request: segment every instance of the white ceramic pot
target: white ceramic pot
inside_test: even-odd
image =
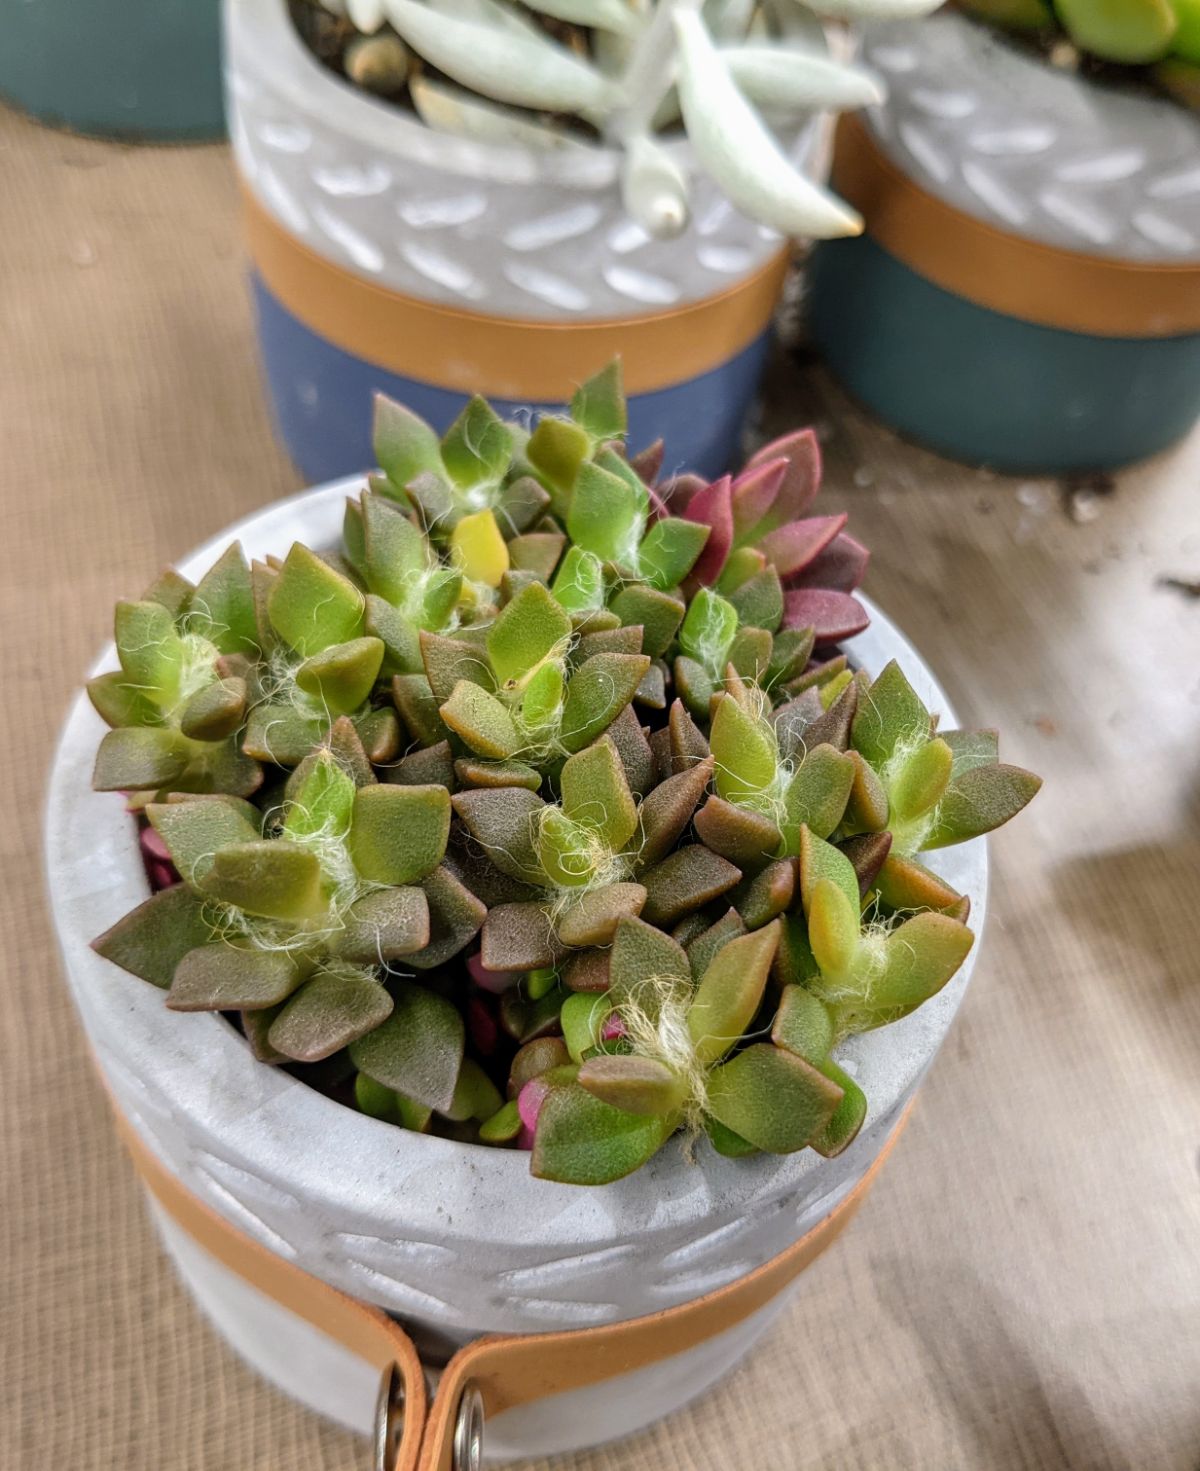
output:
[[[786,1158],[721,1159],[702,1142],[692,1163],[675,1140],[632,1177],[598,1189],[566,1186],[532,1178],[526,1154],[417,1135],[365,1117],[253,1058],[243,1038],[218,1015],[169,1013],[160,992],[98,957],[88,943],[149,892],[134,828],[119,795],[93,793],[89,777],[103,726],[82,693],[70,713],[54,763],[46,821],[47,880],[67,977],[103,1077],[146,1147],[197,1196],[251,1237],[324,1281],[395,1314],[436,1355],[488,1332],[523,1333],[618,1322],[691,1301],[765,1264],[830,1213],[871,1165],[940,1045],[961,1001],[979,945],[947,988],[905,1021],[847,1041],[837,1059],[864,1086],[870,1105],[867,1123],[850,1149],[828,1161],[809,1150]],[[221,1266],[156,1210],[165,1243],[198,1303],[238,1352],[282,1389],[324,1415],[364,1432],[370,1426],[378,1374]],[[487,1426],[485,1454],[498,1460],[565,1451],[625,1434],[675,1409],[725,1375],[784,1304],[782,1296],[734,1329],[648,1369],[500,1415]],[[284,553],[295,538],[317,547],[337,544],[345,497],[359,488],[350,480],[319,488],[255,513],[178,564],[185,576],[198,577],[234,537],[252,558]],[[929,705],[954,720],[941,689],[903,636],[873,607],[871,627],[849,649],[869,671],[897,656]],[[949,881],[970,896],[977,934],[986,908],[986,848],[981,839],[933,857]],[[96,668],[116,666],[111,645]]]
[[[358,90],[317,62],[294,29],[285,0],[225,0],[225,45],[229,127],[245,199],[263,363],[281,436],[306,478],[317,481],[373,464],[368,435],[371,390],[386,390],[444,429],[470,393],[480,392],[506,410],[560,402],[619,350],[624,356],[635,442],[648,432],[665,437],[669,461],[715,476],[727,468],[758,382],[787,253],[780,235],[739,215],[706,175],[692,178],[692,222],[675,240],[655,241],[624,212],[617,149],[584,145],[547,153],[468,140],[431,130],[413,113]],[[814,119],[781,133],[784,148],[811,174],[823,173],[822,131]],[[668,146],[689,171],[690,151],[683,139]]]

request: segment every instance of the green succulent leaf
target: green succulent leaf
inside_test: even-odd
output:
[[[739,626],[737,611],[731,603],[710,589],[701,587],[692,600],[679,632],[679,644],[685,655],[699,663],[714,679],[720,678]]]
[[[799,830],[804,825],[818,838],[828,838],[843,820],[855,777],[855,766],[850,757],[828,744],[821,744],[809,750],[785,789],[784,806],[787,820],[785,830],[788,853],[799,853]]]
[[[223,941],[193,949],[181,958],[176,968],[167,999],[167,1006],[175,1011],[258,1010],[280,1004],[295,990],[303,977],[292,959],[285,954],[238,948]]]
[[[298,922],[321,919],[327,912],[328,903],[321,865],[316,855],[308,848],[287,840],[255,840],[224,847],[215,853],[199,884],[203,892],[248,914],[264,918]]]
[[[570,404],[571,418],[597,442],[623,439],[627,431],[627,410],[622,381],[621,359],[614,359],[597,373],[580,385],[573,395]]]
[[[718,1062],[742,1037],[749,1027],[761,1003],[779,939],[779,924],[774,922],[755,932],[731,940],[718,951],[703,974],[687,1014],[687,1025],[694,1047],[697,1062],[706,1067]]]
[[[297,782],[288,802],[283,828],[283,836],[298,841],[323,836],[338,841],[343,840],[349,831],[354,810],[356,788],[354,780],[349,776],[329,750],[323,750],[316,755],[302,780]]]
[[[841,1088],[797,1055],[768,1043],[755,1043],[709,1073],[707,1088],[707,1110],[719,1122],[755,1146],[769,1153],[786,1154],[803,1148],[828,1125],[843,1097]]]
[[[673,1132],[676,1120],[657,1116],[643,1117],[611,1106],[577,1085],[551,1089],[540,1110],[530,1170],[538,1178],[573,1184],[603,1184],[622,1178],[646,1163]]]
[[[813,1136],[809,1145],[823,1157],[832,1158],[843,1152],[857,1136],[866,1118],[869,1103],[861,1087],[840,1067],[829,1058],[819,1065],[819,1071],[832,1083],[841,1089],[843,1096],[826,1125]]]
[[[177,730],[151,726],[122,726],[106,732],[98,748],[92,779],[94,789],[100,791],[120,791],[163,788],[177,782],[188,770],[192,757],[192,746]]]
[[[930,813],[941,800],[950,781],[954,757],[951,748],[942,739],[931,739],[908,754],[903,760],[890,782],[890,814],[894,826],[915,822]]]
[[[807,988],[796,983],[783,986],[771,1034],[775,1044],[795,1054],[818,1068],[826,1061],[835,1039],[834,1019],[828,1006]]]
[[[475,1060],[464,1057],[455,1086],[454,1094],[449,1107],[441,1112],[452,1121],[463,1122],[470,1120],[484,1121],[494,1116],[503,1106],[501,1095],[489,1077]]]
[[[623,478],[590,462],[585,462],[579,470],[567,518],[567,531],[575,545],[593,554],[602,561],[628,567],[634,567],[644,516],[644,511],[637,494]]]
[[[650,664],[649,656],[602,652],[584,661],[569,680],[564,701],[561,728],[561,743],[569,754],[582,750],[605,731],[629,703]]]
[[[332,646],[306,659],[296,673],[296,684],[304,691],[320,702],[331,716],[351,713],[360,708],[370,695],[381,667],[385,651],[384,643],[378,638],[366,636]]]
[[[618,923],[611,952],[609,1000],[613,1006],[633,1005],[652,1021],[656,1021],[666,1000],[682,1003],[689,999],[692,991],[691,970],[687,955],[680,945],[661,930],[639,918],[625,918]]]
[[[460,1013],[451,1001],[422,987],[400,981],[394,987],[392,1012],[380,1026],[350,1044],[350,1058],[359,1071],[419,1104],[443,1112],[451,1106],[463,1057],[464,1027]]]
[[[578,1073],[578,1084],[600,1100],[626,1113],[647,1117],[669,1118],[678,1114],[686,1099],[686,1083],[664,1063],[654,1059],[632,1055],[600,1055],[584,1061]]]
[[[171,985],[177,965],[193,949],[207,945],[213,937],[212,925],[205,913],[203,901],[184,885],[178,885],[153,895],[124,916],[91,943],[97,953],[133,975],[164,989]]]
[[[443,475],[444,468],[438,436],[428,423],[399,403],[379,393],[374,400],[373,448],[377,461],[391,483],[390,489],[401,493],[421,474]]]
[[[568,614],[581,615],[602,607],[604,600],[604,580],[602,563],[594,553],[576,545],[570,545],[552,582],[553,595]]]
[[[186,655],[185,646],[176,629],[173,617],[160,603],[152,601],[121,601],[115,607],[115,640],[120,663],[130,683],[140,689],[146,698],[162,709],[169,709],[178,699]]]
[[[855,885],[855,902],[850,900],[843,888],[830,878],[818,878],[812,889],[808,910],[808,939],[821,973],[832,978],[844,977],[850,970],[858,954],[860,939],[860,915]]]
[[[192,592],[187,605],[187,626],[189,631],[206,639],[223,654],[243,654],[253,656],[258,654],[258,633],[250,571],[240,544],[234,543],[225,551]]]
[[[994,830],[1022,810],[1042,786],[1041,778],[1018,767],[1002,764],[970,768],[951,782],[937,810],[934,823],[921,846],[926,849],[933,849],[964,841]]]
[[[207,875],[216,853],[225,847],[253,842],[262,835],[234,805],[221,801],[197,799],[190,801],[148,805],[146,814],[153,827],[162,839],[177,870],[186,882],[198,886]]]
[[[822,879],[831,880],[840,890],[850,905],[858,912],[860,904],[859,886],[853,866],[848,858],[832,845],[817,837],[805,828],[801,828],[799,862],[801,894],[806,915],[810,913],[815,888]]]
[[[437,867],[445,853],[451,821],[451,797],[443,786],[403,786],[379,784],[357,789],[348,846],[356,869],[364,880],[392,885],[407,885],[420,880]]]
[[[484,399],[476,394],[466,405],[445,435],[441,444],[441,458],[452,480],[462,489],[498,483],[508,469],[513,450],[512,432]]]
[[[718,701],[712,723],[710,743],[715,762],[714,779],[718,794],[727,801],[752,806],[774,787],[778,768],[778,748],[774,732],[768,723],[745,709],[730,695],[724,695]]]
[[[614,854],[620,852],[632,838],[638,827],[637,809],[626,779],[623,765],[611,740],[602,736],[590,746],[568,758],[562,769],[560,780],[563,811],[568,818],[597,832]]]
[[[239,730],[245,717],[247,694],[245,680],[236,677],[216,680],[191,696],[179,714],[180,732],[189,739],[204,741],[218,741],[230,736]]]
[[[677,586],[688,576],[699,557],[710,534],[710,528],[681,518],[663,517],[652,526],[642,541],[638,553],[638,572],[649,586],[663,592]]]
[[[518,755],[525,743],[508,709],[495,697],[477,685],[465,680],[460,680],[445,703],[440,706],[439,713],[444,724],[461,738],[477,754],[490,759],[509,759]]]
[[[431,937],[431,919],[427,896],[419,886],[400,886],[371,891],[356,901],[345,914],[344,925],[333,946],[339,957],[351,962],[369,965],[383,964],[409,956],[428,945]]]
[[[301,655],[308,658],[338,644],[345,643],[362,636],[365,606],[363,595],[348,579],[299,543],[294,543],[269,592],[268,607],[271,624],[280,637]]]
[[[572,630],[570,618],[548,588],[543,583],[533,583],[521,591],[501,612],[487,632],[487,651],[498,686],[515,686],[554,652],[563,652]]]
[[[580,1063],[585,1055],[600,1044],[604,1027],[613,1009],[613,1001],[607,994],[581,993],[568,995],[561,1006],[560,1021],[564,1041],[572,1061]]]
[[[876,770],[880,770],[890,761],[898,746],[922,744],[930,735],[930,714],[894,659],[883,670],[859,703],[852,725],[851,737],[853,745]]]
[[[563,944],[575,947],[606,945],[611,943],[617,925],[622,918],[639,916],[646,900],[646,890],[638,883],[616,882],[585,893],[581,899],[561,916],[558,925],[558,935]]]

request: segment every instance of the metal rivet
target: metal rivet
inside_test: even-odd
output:
[[[376,1403],[373,1440],[374,1452],[373,1471],[396,1471],[404,1429],[405,1385],[399,1366],[393,1362],[384,1370]]]
[[[474,1383],[468,1382],[464,1389],[459,1403],[453,1443],[453,1471],[480,1471],[482,1463],[482,1446],[484,1423],[484,1409],[482,1395]]]

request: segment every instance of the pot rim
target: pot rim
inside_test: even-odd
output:
[[[360,90],[322,65],[305,44],[287,12],[286,0],[225,0],[226,85],[235,100],[240,82],[238,66],[261,72],[301,116],[319,119],[321,127],[348,135],[365,146],[463,176],[507,184],[550,184],[590,192],[609,188],[618,182],[623,151],[605,142],[543,153],[516,145],[493,144],[438,132],[422,121],[419,116]],[[793,131],[795,156],[810,160],[823,114],[814,112],[801,119]],[[694,161],[685,133],[660,141],[671,156],[685,168]]]
[[[531,1177],[526,1153],[418,1135],[367,1117],[253,1057],[244,1039],[217,1014],[167,1012],[160,991],[96,955],[89,941],[150,893],[132,823],[118,794],[92,792],[89,771],[103,724],[82,690],[72,705],[55,754],[45,810],[45,863],[50,905],[68,981],[109,1083],[155,1153],[171,1152],[159,1136],[184,1118],[191,1141],[201,1136],[216,1171],[218,1205],[286,1255],[298,1254],[238,1200],[239,1185],[248,1179],[269,1191],[289,1191],[319,1214],[322,1207],[348,1230],[389,1210],[406,1239],[424,1230],[430,1239],[526,1241],[538,1247],[598,1245],[667,1228],[703,1230],[705,1217],[746,1213],[816,1183],[817,1172],[833,1163],[807,1150],[788,1156],[726,1160],[702,1145],[693,1164],[679,1135],[635,1174],[607,1186],[583,1188]],[[987,844],[980,839],[931,857],[970,898],[976,942],[956,978],[915,1013],[888,1027],[847,1040],[838,1059],[864,1085],[870,1106],[862,1144],[895,1116],[932,1060],[958,1010],[978,954],[986,910]],[[362,489],[363,477],[351,476],[279,501],[235,522],[175,565],[194,581],[234,539],[250,557],[281,552],[296,535],[319,547],[337,542],[345,497]],[[945,694],[909,642],[866,597],[873,625],[846,645],[867,668],[878,669],[889,657],[899,657],[922,696],[951,724],[955,717]],[[115,666],[115,650],[110,642],[88,674]],[[390,1181],[387,1198],[381,1201],[380,1180]]]

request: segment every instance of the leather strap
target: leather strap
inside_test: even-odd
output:
[[[1042,326],[1106,337],[1156,338],[1200,332],[1200,261],[1154,263],[1103,257],[1049,245],[994,227],[935,196],[900,170],[861,119],[848,114],[839,119],[832,170],[832,186],[865,215],[870,238],[924,279],[977,305]]]
[[[346,352],[389,372],[466,394],[485,386],[489,397],[544,403],[561,403],[565,386],[584,380],[618,354],[623,357],[625,388],[632,396],[658,391],[714,371],[740,354],[768,328],[780,295],[790,253],[781,245],[761,267],[715,294],[666,309],[632,312],[627,317],[550,319],[506,317],[432,302],[391,290],[331,261],[291,233],[258,198],[243,179],[245,230],[252,263],[273,297],[312,332]]]
[[[862,1179],[828,1216],[773,1260],[731,1284],[681,1306],[615,1324],[555,1333],[485,1336],[471,1342],[449,1360],[430,1406],[422,1365],[411,1339],[387,1313],[342,1293],[261,1245],[201,1201],[153,1154],[118,1108],[117,1127],[146,1187],[162,1209],[212,1257],[260,1291],[383,1372],[395,1364],[404,1389],[404,1429],[394,1471],[452,1471],[454,1430],[463,1393],[472,1385],[480,1391],[486,1416],[625,1374],[680,1353],[735,1326],[766,1305],[835,1240],[853,1216],[890,1153],[911,1112],[911,1103]]]

